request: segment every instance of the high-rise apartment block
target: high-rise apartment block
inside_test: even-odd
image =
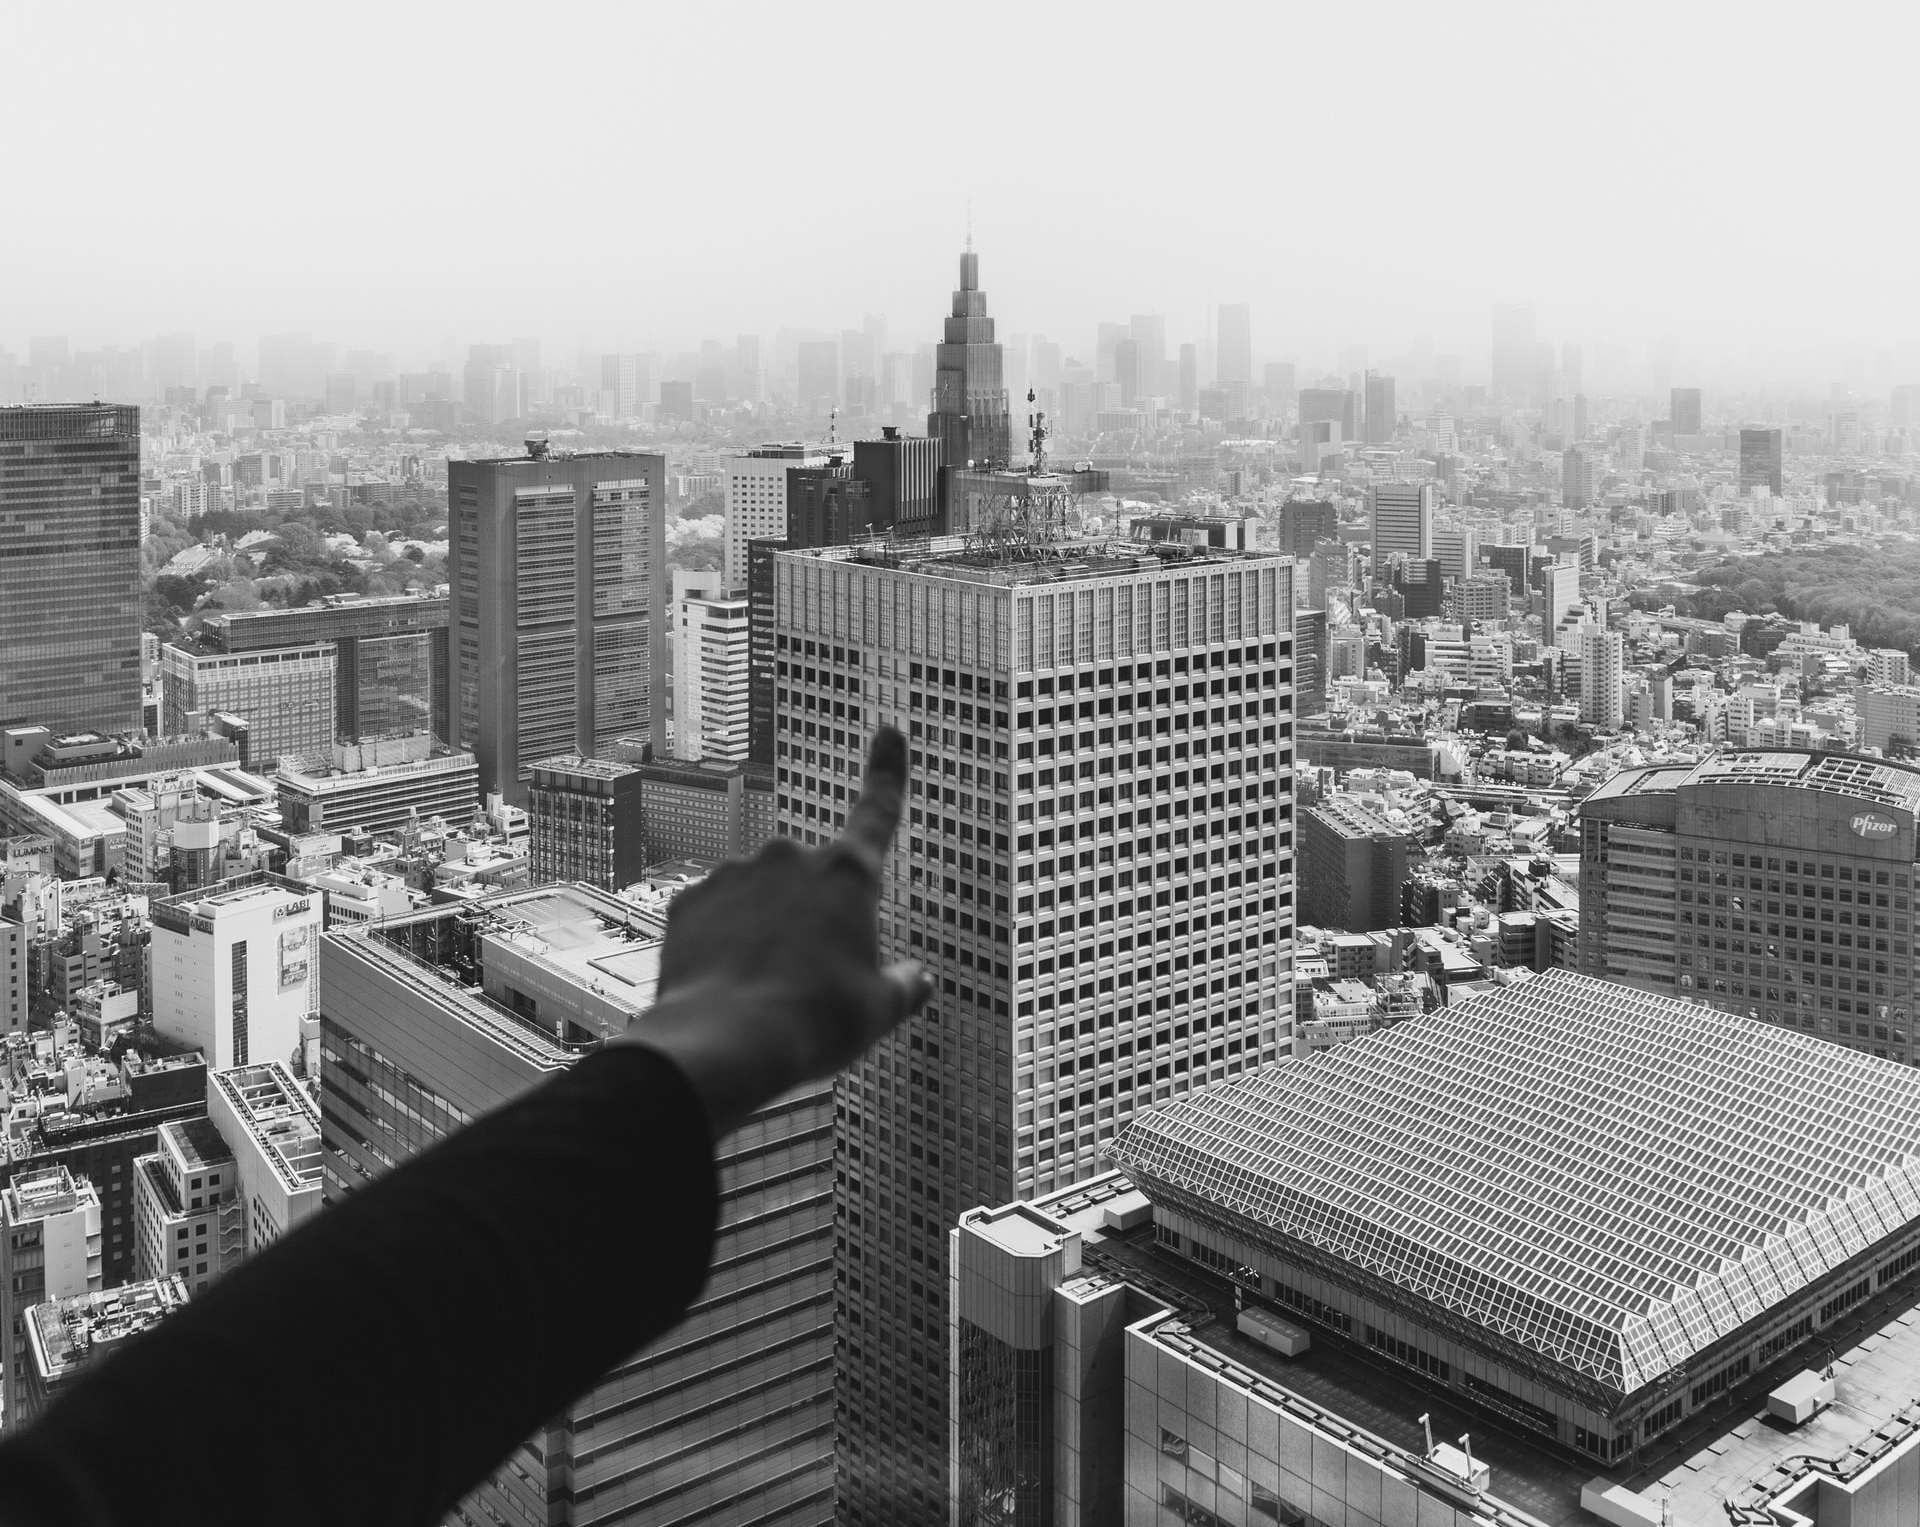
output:
[[[1682,437],[1699,435],[1702,427],[1702,398],[1701,389],[1676,387],[1670,389],[1670,421],[1673,434]]]
[[[4,1333],[4,1404],[0,1419],[8,1433],[24,1423],[24,1381],[30,1362],[26,1313],[35,1305],[102,1289],[102,1205],[93,1185],[61,1164],[45,1164],[14,1171],[10,1184],[0,1194],[0,1317],[0,1333]]]
[[[748,758],[750,707],[750,608],[746,590],[690,589],[673,601],[674,691],[673,756],[690,761],[744,762]]]
[[[1071,560],[949,548],[789,551],[776,555],[777,778],[781,833],[807,843],[827,842],[844,824],[872,729],[889,721],[909,734],[912,776],[906,816],[886,872],[880,919],[885,956],[921,959],[936,981],[932,1004],[839,1079],[845,1181],[836,1194],[841,1341],[840,1498],[846,1521],[889,1522],[937,1517],[947,1497],[946,1231],[961,1204],[1047,1190],[1093,1174],[1102,1144],[1141,1106],[1292,1052],[1290,949],[1292,923],[1291,564],[1281,558],[1165,542],[1076,546]]]
[[[532,762],[560,753],[603,756],[617,738],[641,738],[661,754],[665,743],[664,672],[667,652],[664,457],[621,451],[557,456],[536,440],[525,458],[449,462],[458,742],[477,756],[482,789],[523,807]]]
[[[1913,1026],[1917,979],[1912,908],[1920,769],[1878,759],[1791,750],[1750,750],[1719,755],[1689,767],[1630,768],[1614,775],[1582,805],[1581,971],[1812,1032],[1840,1044],[1899,1060],[1916,1060]]]
[[[0,574],[0,726],[45,724],[57,734],[91,730],[115,733],[137,729],[141,713],[140,631],[140,426],[136,407],[93,405],[0,407],[0,535],[6,543]]]
[[[1422,562],[1434,557],[1433,533],[1438,491],[1431,482],[1390,482],[1375,484],[1369,491],[1373,564],[1376,579],[1382,576],[1390,560],[1396,556]]]
[[[333,739],[350,742],[425,731],[444,742],[451,742],[450,697],[449,599],[445,596],[402,595],[381,597],[331,596],[300,608],[208,613],[200,629],[210,646],[230,655],[259,654],[265,649],[303,649],[324,642],[335,648]]]
[[[584,882],[605,890],[619,890],[643,878],[648,862],[639,765],[565,755],[536,762],[532,767],[528,796],[531,872],[535,883]]]
[[[1571,445],[1562,454],[1562,486],[1563,502],[1568,509],[1583,509],[1592,506],[1598,497],[1598,466],[1597,453],[1585,445]]]
[[[1002,346],[995,340],[994,320],[987,314],[985,293],[979,289],[978,255],[969,249],[961,256],[959,281],[935,356],[934,387],[926,434],[939,443],[941,466],[948,469],[1005,469],[1011,465],[1012,441],[1010,402],[1005,382]]]
[[[262,871],[156,901],[151,910],[150,980],[154,1027],[161,1036],[203,1051],[212,1070],[293,1058],[304,1053],[309,1023],[317,1008],[316,943],[323,926],[322,896],[310,887]]]
[[[245,759],[252,770],[270,770],[283,758],[295,760],[326,754],[334,739],[337,655],[331,643],[319,642],[231,654],[206,643],[164,643],[159,654],[163,689],[162,730],[176,737],[204,728],[211,715],[234,715],[246,723]]]
[[[1577,647],[1580,666],[1580,712],[1582,722],[1605,731],[1618,731],[1624,722],[1624,638],[1621,633],[1590,624],[1579,633]]]
[[[1743,497],[1763,486],[1773,498],[1783,496],[1783,431],[1778,428],[1741,428],[1739,444],[1739,491]]]
[[[1300,918],[1305,923],[1355,934],[1400,925],[1400,888],[1418,861],[1419,841],[1413,833],[1349,798],[1333,797],[1321,804],[1301,810],[1299,844]]]
[[[747,544],[754,539],[786,540],[788,533],[788,473],[791,468],[823,468],[829,460],[825,448],[795,443],[787,444],[769,443],[723,459],[722,468],[724,483],[724,583],[729,588],[745,588],[749,580]]]
[[[709,1281],[676,1330],[614,1369],[531,1440],[450,1519],[477,1527],[518,1520],[572,1527],[601,1522],[684,1521],[723,1527],[825,1527],[834,1513],[833,1087],[812,1083],[763,1109],[718,1145],[719,1223]],[[326,1195],[334,1201],[457,1128],[577,1061],[652,1000],[664,926],[626,903],[576,886],[553,886],[495,896],[471,907],[443,907],[326,938],[323,956],[323,1117]],[[644,1202],[607,1203],[606,1214],[645,1214]],[[538,1238],[540,1204],[529,1203],[525,1234]],[[582,1298],[620,1297],[615,1291],[590,1290]]]

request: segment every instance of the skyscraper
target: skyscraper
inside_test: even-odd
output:
[[[1670,418],[1673,435],[1678,436],[1696,436],[1701,432],[1702,416],[1701,389],[1676,387],[1670,389]]]
[[[1570,445],[1562,454],[1563,502],[1570,509],[1586,508],[1593,504],[1597,496],[1597,463],[1595,451],[1583,445]]]
[[[946,1499],[948,1368],[943,1347],[946,1231],[959,1209],[992,1188],[1025,1197],[1093,1174],[1100,1146],[1140,1106],[1291,1052],[1291,565],[1278,557],[1162,543],[1075,546],[1075,560],[851,548],[777,554],[777,801],[782,834],[815,844],[836,833],[857,790],[863,742],[876,723],[893,722],[910,735],[912,775],[907,810],[882,892],[883,951],[924,961],[935,980],[935,1001],[841,1078],[837,1272],[841,1298],[840,1450],[842,1518],[857,1523],[935,1520]]]
[[[1370,371],[1365,377],[1365,402],[1364,436],[1367,444],[1387,444],[1393,439],[1397,424],[1394,377]]]
[[[994,339],[994,320],[987,314],[985,294],[978,287],[978,255],[969,248],[960,258],[960,278],[936,353],[932,405],[926,433],[940,443],[940,463],[947,468],[1004,468],[1011,463],[1012,442],[1009,397],[1004,381],[1002,348]]]
[[[1433,526],[1438,494],[1431,482],[1390,482],[1375,484],[1369,491],[1373,566],[1378,580],[1391,557],[1400,556],[1422,562],[1433,557]]]
[[[642,736],[660,754],[665,746],[665,707],[655,682],[663,678],[667,654],[664,457],[621,451],[555,457],[536,439],[526,457],[449,462],[458,736],[479,761],[483,793],[499,791],[510,804],[525,806],[529,765],[538,759],[564,753],[599,756],[616,738]]]
[[[1605,731],[1617,731],[1624,721],[1624,639],[1621,633],[1590,624],[1580,632],[1578,642],[1581,681],[1580,712],[1582,722]]]
[[[140,639],[140,433],[137,407],[94,405],[0,407],[0,533],[6,552],[0,559],[0,726],[42,724],[58,732],[89,730],[123,732],[138,727],[141,710]]]
[[[1536,360],[1535,312],[1532,304],[1496,304],[1493,310],[1491,358],[1491,395],[1494,400],[1524,406],[1531,398]]]
[[[724,502],[724,571],[726,587],[735,589],[747,586],[747,544],[754,539],[785,539],[788,534],[788,475],[791,468],[823,467],[828,459],[825,448],[797,443],[767,443],[722,459]]]
[[[1740,433],[1740,464],[1739,491],[1744,498],[1756,487],[1766,487],[1770,495],[1777,498],[1783,495],[1783,431],[1778,428],[1743,428]]]
[[[1251,310],[1249,304],[1227,304],[1219,307],[1217,317],[1216,379],[1219,386],[1227,387],[1234,383],[1251,384],[1253,377]]]

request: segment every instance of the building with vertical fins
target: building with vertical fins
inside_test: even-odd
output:
[[[0,407],[0,655],[0,726],[41,724],[58,734],[85,731],[124,732],[138,727],[141,715],[140,572],[141,519],[139,410],[134,406],[94,405]]]
[[[455,724],[460,747],[476,754],[483,793],[499,792],[509,804],[525,807],[532,762],[564,753],[603,757],[616,739],[639,737],[658,755],[665,749],[664,678],[668,648],[664,457],[624,451],[555,455],[536,437],[523,458],[449,462],[452,550]]]
[[[979,289],[978,256],[970,247],[961,255],[959,288],[953,292],[951,313],[945,320],[942,342],[936,348],[932,411],[928,414],[927,434],[940,443],[939,461],[945,469],[1002,468],[1010,463],[1012,448],[1010,401],[1004,377],[1002,348],[994,337],[994,320],[987,314],[985,294]]]
[[[838,1489],[843,1522],[884,1524],[938,1520],[948,1501],[947,1233],[961,1207],[1063,1188],[1099,1171],[1100,1150],[1141,1107],[1292,1053],[1292,564],[1279,556],[1182,543],[1047,539],[1047,495],[1071,479],[1036,475],[1009,520],[962,539],[775,553],[775,786],[781,834],[812,845],[832,838],[858,791],[864,745],[877,723],[893,723],[909,736],[911,789],[880,899],[884,954],[921,960],[936,982],[933,1002],[838,1079],[836,1219]]]

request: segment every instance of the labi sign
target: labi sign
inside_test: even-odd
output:
[[[1871,841],[1889,840],[1898,832],[1898,825],[1894,820],[1878,812],[1864,811],[1852,816],[1849,821],[1849,827],[1856,836]]]

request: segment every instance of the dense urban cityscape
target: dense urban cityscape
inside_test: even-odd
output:
[[[876,734],[906,739],[902,820],[879,876],[878,955],[924,973],[927,1002],[841,1073],[789,1090],[714,1144],[719,1210],[707,1280],[680,1321],[553,1414],[445,1517],[447,1527],[1160,1527],[1920,1526],[1920,335],[1820,339],[1845,278],[1775,347],[1703,341],[1663,306],[1638,335],[1529,281],[1504,246],[1425,329],[1403,282],[1368,325],[1272,303],[1250,267],[1215,262],[1144,312],[1051,259],[1096,195],[1009,214],[944,159],[914,195],[953,226],[940,266],[904,235],[870,301],[797,301],[779,232],[767,233],[765,291],[720,275],[673,317],[457,325],[423,288],[420,321],[351,323],[310,274],[264,312],[313,304],[310,324],[164,331],[0,301],[0,1439],[17,1439],[129,1348],[394,1171],[602,1053],[665,994],[669,918],[771,844],[829,851],[849,829]],[[514,150],[450,196],[462,213],[525,193],[539,238],[592,210],[570,163],[544,200]],[[1304,137],[1284,152],[1322,281],[1347,217]],[[731,144],[701,195],[776,228],[775,169]],[[584,1324],[624,1293],[556,1262],[538,1296]],[[311,1446],[308,1395],[273,1393],[289,1469],[353,1470]],[[347,226],[405,221],[376,191],[298,231],[355,259]],[[821,224],[881,207],[836,160],[817,177]],[[691,200],[650,203],[663,228],[700,259]],[[1165,236],[1160,192],[1129,207],[1143,249]],[[869,122],[875,181],[912,175]],[[537,1250],[553,1223],[530,1202],[516,1228]]]

